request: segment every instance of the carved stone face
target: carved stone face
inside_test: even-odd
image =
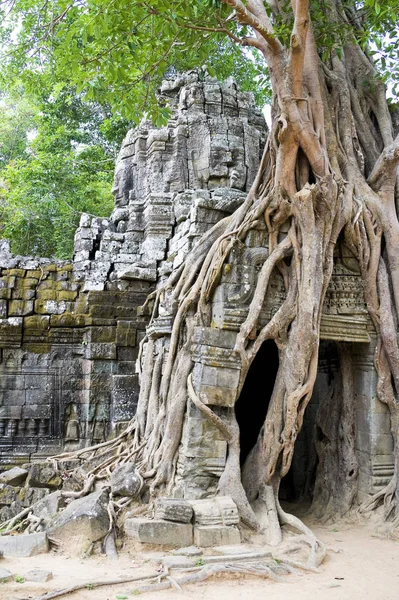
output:
[[[212,147],[211,143],[210,162],[210,172],[208,184],[208,189],[212,189],[220,187],[230,187],[236,189],[244,190],[246,181],[246,167],[244,163],[244,152],[243,147],[228,148]]]
[[[172,118],[166,126],[159,129],[146,122],[128,133],[120,153],[116,170],[113,190],[116,208],[122,208],[134,201],[145,202],[148,194],[181,193],[185,190],[215,190],[219,188],[229,188],[245,192],[256,173],[259,162],[263,131],[262,117],[257,112],[250,97],[238,92],[234,83],[219,84],[211,78],[200,79],[196,73],[190,73],[165,83],[164,90],[174,110]]]
[[[131,173],[132,169],[131,164],[127,161],[118,161],[114,177],[114,182],[112,192],[115,198],[115,203],[116,207],[124,206],[128,204],[128,198],[129,192],[132,186],[132,178]]]

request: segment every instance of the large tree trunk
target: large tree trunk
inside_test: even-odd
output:
[[[151,492],[172,484],[186,405],[190,398],[220,430],[228,442],[228,458],[219,489],[235,498],[244,521],[255,528],[260,524],[250,505],[255,500],[265,506],[261,525],[268,527],[272,544],[281,541],[281,525],[288,524],[309,535],[300,521],[282,511],[278,498],[279,484],[290,468],[294,447],[313,388],[317,371],[321,310],[333,267],[333,253],[340,233],[360,261],[366,300],[378,337],[376,365],[379,376],[379,398],[390,406],[397,458],[397,392],[399,388],[399,353],[395,327],[399,312],[399,226],[395,206],[395,187],[399,142],[395,138],[382,84],[369,59],[354,39],[349,37],[341,53],[332,48],[324,64],[317,53],[307,0],[291,0],[294,22],[289,46],[285,48],[275,35],[262,0],[225,0],[241,23],[253,27],[254,37],[245,39],[245,44],[255,46],[263,55],[271,77],[273,92],[272,127],[256,180],[243,205],[230,217],[215,226],[192,251],[185,267],[156,294],[155,317],[160,296],[166,289],[177,310],[163,373],[159,356],[154,366],[152,351],[148,348],[137,419],[117,444],[125,444],[125,455],[137,457],[143,477],[151,481]],[[241,473],[240,468],[239,430],[233,410],[222,419],[197,399],[191,380],[190,342],[194,324],[210,325],[209,304],[219,280],[221,269],[234,243],[244,237],[263,218],[269,233],[269,255],[260,270],[249,313],[237,336],[235,350],[241,359],[241,385],[258,350],[265,339],[275,339],[279,349],[279,368],[265,423]],[[351,447],[353,411],[348,355],[342,350],[342,403],[336,417],[333,443],[336,478],[324,501],[340,512],[347,511],[354,500],[357,470]],[[285,276],[286,300],[269,323],[259,331],[258,321],[271,275],[276,268]],[[397,468],[391,486],[373,502],[386,498],[388,516],[398,512]],[[328,2],[328,18],[338,27],[349,22],[341,0]],[[279,1],[270,3],[278,14]]]

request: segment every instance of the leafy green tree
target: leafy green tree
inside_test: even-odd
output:
[[[166,118],[166,109],[160,111],[154,93],[167,69],[184,70],[207,64],[210,72],[215,71],[220,78],[235,74],[242,89],[255,91],[260,102],[270,95],[270,90],[261,61],[258,56],[248,61],[247,46],[236,45],[236,23],[224,27],[219,23],[228,13],[227,7],[217,1],[196,0],[192,2],[156,0],[147,3],[136,0],[126,3],[121,0],[90,0],[84,3],[59,1],[41,4],[37,0],[19,1],[11,4],[7,1],[0,6],[0,11],[7,15],[2,31],[3,43],[2,71],[6,79],[16,73],[23,77],[26,87],[35,88],[38,71],[47,73],[49,83],[57,90],[72,84],[78,94],[83,91],[87,100],[110,105],[116,113],[137,122],[146,111],[159,123]],[[221,35],[214,35],[215,30],[219,30]]]
[[[399,158],[399,136],[385,92],[389,80],[394,93],[398,75],[398,49],[396,31],[399,2],[340,0],[175,0],[101,0],[71,1],[7,0],[1,9],[10,11],[3,35],[5,43],[4,72],[19,68],[28,83],[42,69],[57,88],[72,84],[91,101],[107,102],[123,116],[138,120],[143,107],[157,120],[165,119],[166,107],[157,110],[153,94],[163,71],[206,63],[220,75],[243,61],[242,49],[258,51],[260,59],[248,59],[247,82],[269,74],[272,93],[272,126],[259,172],[247,198],[232,216],[221,221],[196,245],[183,268],[166,283],[166,291],[174,287],[173,305],[176,315],[171,336],[165,342],[164,368],[146,370],[138,407],[139,417],[107,448],[118,447],[115,462],[121,455],[134,456],[153,494],[173,487],[186,407],[190,400],[217,427],[228,444],[227,460],[219,482],[219,492],[234,498],[244,522],[252,528],[265,528],[273,545],[282,542],[281,526],[288,525],[303,534],[311,551],[307,566],[317,566],[324,555],[323,547],[298,519],[282,510],[278,495],[281,479],[289,472],[296,440],[316,379],[323,302],[332,272],[335,250],[344,240],[359,262],[368,313],[377,337],[375,358],[379,398],[388,407],[395,447],[393,480],[362,508],[368,511],[383,502],[386,517],[397,527],[399,516],[399,351],[396,328],[399,317],[399,223],[397,211],[397,169]],[[269,255],[259,271],[251,305],[237,335],[234,352],[241,365],[240,386],[244,382],[250,366],[264,340],[274,339],[279,349],[279,367],[266,416],[257,441],[241,468],[240,461],[240,434],[233,408],[216,413],[197,396],[192,379],[192,333],[197,325],[212,326],[209,306],[231,248],[259,226],[261,220],[269,235]],[[344,349],[340,353],[343,388],[338,402],[333,394],[316,419],[320,433],[314,503],[326,516],[345,513],[356,503],[359,468],[355,445],[355,428],[350,356]],[[283,276],[287,299],[261,330],[259,318],[272,272]],[[147,415],[149,389],[160,405],[156,415]],[[103,465],[96,464],[96,476],[103,477],[111,467],[108,453]],[[158,356],[149,355],[148,365],[161,365]],[[11,33],[18,25],[19,30],[14,43]],[[155,303],[155,318],[158,314],[160,295]],[[337,427],[332,432],[331,414]]]
[[[83,102],[80,98],[61,92],[56,99],[43,90],[35,96],[26,94],[21,84],[2,98],[3,109],[0,119],[0,188],[1,210],[0,214],[2,235],[10,239],[14,253],[70,258],[72,254],[74,233],[82,211],[101,216],[108,216],[112,210],[113,203],[111,189],[115,157],[122,135],[128,124],[120,119],[112,119],[109,112],[92,103]]]

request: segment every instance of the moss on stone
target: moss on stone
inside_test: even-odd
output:
[[[73,301],[77,298],[77,293],[78,292],[74,291],[60,290],[62,291],[57,291],[57,299],[62,300],[69,301]]]
[[[26,272],[24,269],[20,269],[15,268],[11,269],[5,269],[3,272],[4,275],[19,277],[23,278],[25,276]]]
[[[37,298],[43,300],[58,300],[57,294],[56,290],[52,290],[48,289],[43,290],[39,289],[37,293]]]
[[[50,321],[50,327],[83,327],[90,326],[92,322],[92,318],[88,315],[67,312],[61,315],[52,315]]]
[[[30,329],[34,330],[41,329],[48,329],[50,321],[50,317],[42,315],[33,315],[25,317],[23,325],[25,329]]]

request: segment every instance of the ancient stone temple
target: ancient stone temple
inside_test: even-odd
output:
[[[241,92],[231,79],[223,83],[194,72],[164,82],[159,94],[172,106],[172,115],[166,127],[157,128],[146,121],[126,135],[117,161],[114,186],[115,208],[109,219],[98,219],[83,215],[75,237],[75,255],[72,263],[11,255],[7,241],[0,242],[0,460],[15,464],[105,440],[126,424],[136,412],[140,370],[162,369],[176,308],[167,293],[160,295],[157,318],[150,320],[150,311],[142,308],[148,295],[182,266],[188,253],[204,233],[242,204],[256,174],[266,135],[266,125],[250,94]],[[376,337],[364,303],[361,278],[356,259],[342,240],[335,257],[334,273],[324,303],[318,379],[297,444],[289,479],[283,487],[288,495],[301,496],[315,479],[315,445],[329,434],[318,427],[317,416],[327,395],[339,399],[342,382],[340,356],[343,347],[351,358],[356,424],[356,450],[360,471],[359,498],[387,484],[393,472],[393,447],[388,410],[377,398],[373,355]],[[211,305],[212,327],[196,327],[191,353],[194,364],[193,385],[200,399],[218,414],[235,407],[240,430],[243,460],[255,442],[266,413],[278,365],[278,353],[274,343],[265,342],[254,361],[240,396],[237,391],[241,364],[233,351],[236,334],[248,311],[256,275],[268,254],[268,237],[263,223],[248,236],[245,244],[235,246],[226,263]],[[188,406],[177,462],[175,497],[200,498],[214,494],[226,459],[226,441],[193,404]],[[283,275],[273,275],[259,325],[264,325],[279,308],[285,296]],[[148,411],[158,411],[157,397],[148,390]],[[268,386],[264,386],[264,370],[268,371]]]

